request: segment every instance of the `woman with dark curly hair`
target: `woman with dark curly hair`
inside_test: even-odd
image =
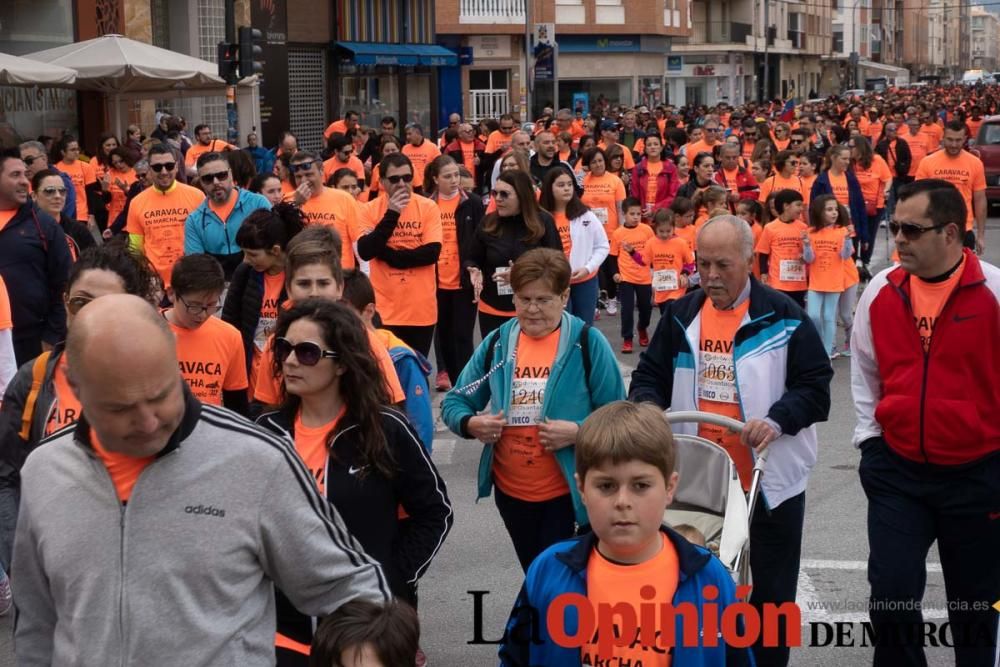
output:
[[[310,298],[298,302],[279,316],[273,347],[275,374],[282,379],[282,402],[279,410],[261,415],[256,422],[263,427],[291,438],[296,452],[320,490],[343,519],[348,530],[370,556],[378,560],[394,596],[416,606],[417,581],[423,576],[451,528],[453,515],[445,483],[404,415],[391,408],[384,382],[372,381],[382,376],[379,364],[373,356],[363,321],[349,306],[324,298]],[[300,665],[312,639],[313,620],[297,611],[279,591],[277,606],[278,638],[278,665]],[[400,507],[406,512],[406,519],[399,519]]]

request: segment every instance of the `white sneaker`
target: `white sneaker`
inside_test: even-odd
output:
[[[613,315],[617,314],[618,310],[618,302],[617,298],[609,298],[606,302],[606,311],[609,315]]]

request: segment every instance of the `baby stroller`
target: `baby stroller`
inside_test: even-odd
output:
[[[669,526],[688,524],[698,529],[706,538],[706,545],[730,571],[737,585],[750,584],[749,557],[749,524],[759,493],[761,476],[764,470],[769,448],[756,458],[749,492],[744,494],[735,464],[725,450],[715,443],[693,434],[678,433],[675,428],[676,458],[675,467],[679,474],[679,483],[672,505],[665,511],[664,520]],[[721,426],[737,433],[742,431],[744,424],[737,420],[711,413],[696,411],[664,412],[670,425],[706,423]]]

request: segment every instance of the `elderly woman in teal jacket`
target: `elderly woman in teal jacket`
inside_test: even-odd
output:
[[[487,497],[495,485],[495,501],[524,571],[538,554],[552,544],[573,536],[577,527],[589,523],[574,481],[574,443],[579,426],[595,408],[625,397],[625,387],[612,349],[602,334],[563,310],[568,300],[571,270],[563,252],[540,248],[526,252],[515,261],[508,276],[517,315],[483,340],[442,405],[442,419],[455,434],[485,443],[480,463],[478,497]]]

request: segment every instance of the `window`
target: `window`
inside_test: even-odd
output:
[[[510,111],[510,98],[508,85],[509,75],[509,70],[469,70],[469,91],[470,101],[468,119],[472,122],[477,122],[483,118],[495,118]]]
[[[844,51],[844,34],[842,29],[840,30],[835,30],[833,33],[833,39],[832,50],[836,53],[840,53]]]

